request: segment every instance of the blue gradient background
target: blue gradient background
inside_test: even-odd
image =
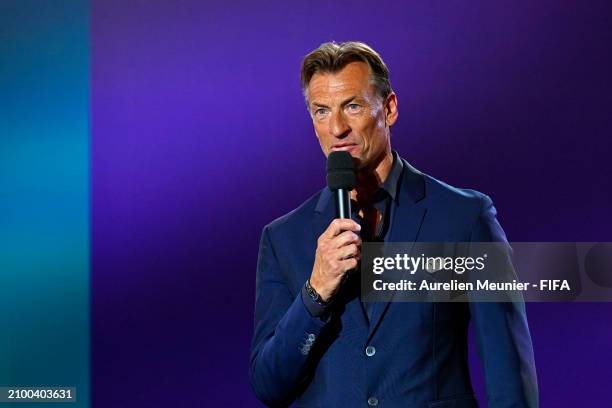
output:
[[[90,256],[89,179],[89,4],[81,1],[46,2],[42,1],[2,1],[0,5],[0,386],[77,386],[77,401],[74,407],[89,407],[90,367],[89,334],[90,330],[89,263]],[[20,407],[41,406],[37,404],[20,403]]]

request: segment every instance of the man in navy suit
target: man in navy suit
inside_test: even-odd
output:
[[[293,211],[267,225],[262,232],[257,266],[254,329],[250,365],[250,380],[257,397],[268,406],[287,406],[295,402],[299,407],[371,407],[472,408],[478,406],[470,381],[467,356],[467,335],[469,321],[473,324],[486,381],[488,406],[492,408],[538,407],[538,393],[532,347],[523,303],[361,302],[358,273],[348,273],[359,265],[361,242],[506,242],[506,237],[496,218],[496,211],[489,197],[476,191],[455,188],[418,171],[391,149],[390,130],[398,116],[397,96],[391,89],[387,67],[376,52],[362,42],[341,43],[326,43],[306,56],[302,65],[302,86],[318,140],[325,155],[340,150],[348,151],[356,162],[357,186],[351,193],[353,219],[335,219],[334,200],[330,191],[324,188]]]

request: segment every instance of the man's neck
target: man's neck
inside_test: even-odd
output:
[[[361,203],[371,203],[375,194],[388,176],[392,167],[393,161],[393,156],[389,147],[374,166],[369,166],[358,170],[356,174],[357,183],[356,188],[351,191],[351,199]]]

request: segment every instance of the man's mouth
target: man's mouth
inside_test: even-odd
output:
[[[340,143],[332,146],[331,151],[349,151],[353,150],[358,147],[358,144],[352,143]]]

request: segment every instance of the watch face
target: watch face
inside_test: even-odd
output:
[[[307,280],[306,287],[307,292],[309,295],[313,300],[314,301],[321,304],[320,296],[318,294],[310,284],[309,280],[308,282]]]
[[[318,298],[318,295],[310,285],[309,286],[307,289],[308,292],[311,297],[315,300],[319,299]]]

